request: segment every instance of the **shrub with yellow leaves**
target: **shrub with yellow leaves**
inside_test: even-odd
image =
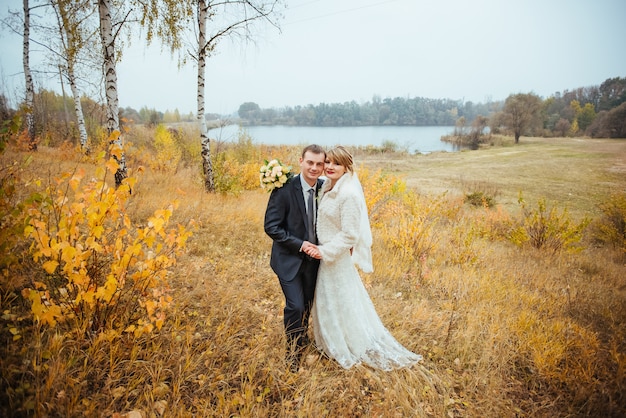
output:
[[[385,174],[380,170],[373,173],[362,165],[357,171],[365,196],[371,223],[373,227],[379,226],[385,223],[388,218],[388,211],[393,211],[397,202],[406,191],[406,184],[402,179],[397,176]]]
[[[68,323],[71,328],[82,332],[99,332],[106,329],[134,332],[136,336],[162,327],[171,298],[168,294],[168,269],[175,264],[177,254],[184,248],[190,233],[182,227],[167,229],[168,222],[178,202],[173,202],[168,208],[157,210],[144,226],[133,225],[125,210],[125,205],[131,197],[130,191],[135,183],[135,178],[127,178],[118,189],[110,188],[105,181],[107,173],[117,171],[117,163],[113,159],[97,170],[96,178],[86,179],[82,170],[64,174],[52,181],[43,192],[33,195],[26,206],[27,224],[24,233],[30,243],[30,252],[33,262],[40,267],[30,286],[23,290],[22,295],[31,301],[33,316],[42,323],[53,327],[60,322]]]
[[[156,149],[156,156],[151,162],[151,167],[156,170],[165,171],[176,172],[179,164],[182,158],[182,151],[176,142],[171,132],[163,125],[158,125],[155,132],[154,145]]]
[[[593,237],[597,242],[613,246],[613,248],[620,250],[625,258],[626,256],[626,193],[622,192],[615,192],[604,201],[600,203],[599,207],[602,212],[602,216],[593,223]]]
[[[537,249],[543,249],[556,253],[562,250],[573,252],[581,249],[577,244],[581,241],[584,230],[589,223],[589,219],[586,218],[577,223],[572,220],[566,207],[559,213],[556,207],[548,208],[544,198],[539,199],[536,208],[529,208],[521,194],[518,201],[522,210],[522,218],[516,227],[512,229],[509,236],[509,240],[519,246],[522,246],[527,243]]]

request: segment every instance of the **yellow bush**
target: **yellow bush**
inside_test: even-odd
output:
[[[121,187],[114,189],[108,186],[105,181],[107,171],[116,172],[117,164],[112,158],[105,167],[97,169],[97,178],[84,181],[84,172],[65,173],[50,183],[42,193],[34,194],[26,208],[28,220],[24,233],[29,242],[32,260],[38,267],[30,285],[21,294],[30,301],[33,315],[41,323],[53,327],[59,322],[68,322],[72,329],[98,332],[108,328],[140,334],[162,326],[170,299],[168,295],[168,269],[175,264],[177,253],[184,248],[189,234],[182,225],[175,229],[166,229],[176,201],[166,209],[157,210],[143,227],[134,226],[125,211],[125,206],[131,195],[129,191],[136,181],[132,178],[126,179]]]
[[[0,169],[0,287],[2,291],[0,294],[0,301],[6,300],[6,292],[10,292],[14,286],[8,283],[15,281],[16,277],[11,271],[15,266],[19,264],[20,259],[15,250],[23,233],[24,221],[24,204],[20,200],[19,196],[19,191],[22,186],[21,170],[30,163],[32,158],[30,157],[20,164],[18,163],[8,164]]]
[[[406,183],[400,178],[396,176],[385,174],[380,170],[373,173],[361,166],[357,171],[365,196],[370,217],[370,222],[374,228],[387,220],[387,211],[390,210],[394,211],[397,203],[401,197],[406,191]]]
[[[601,218],[594,223],[594,238],[602,243],[612,245],[615,249],[619,249],[626,256],[626,193],[614,193],[604,202],[600,204],[600,208],[603,214]]]
[[[523,198],[520,195],[519,202],[522,209],[522,218],[516,227],[511,230],[509,237],[510,241],[519,246],[529,243],[528,244],[537,249],[544,249],[555,253],[561,250],[574,251],[581,249],[575,245],[581,241],[583,232],[590,220],[584,218],[580,223],[575,223],[571,218],[566,208],[559,213],[556,207],[548,208],[544,198],[538,200],[537,208],[533,209],[529,208]]]
[[[477,227],[480,236],[492,240],[506,239],[514,226],[514,222],[510,215],[501,205],[497,205],[495,208],[483,207],[478,215]]]
[[[259,170],[262,159],[261,154],[258,147],[254,145],[250,136],[244,131],[240,130],[237,142],[232,144],[223,144],[224,148],[214,152],[212,160],[216,190],[223,193],[238,193],[244,190],[253,190],[259,188]]]
[[[182,156],[182,152],[172,135],[164,125],[158,125],[155,130],[154,145],[156,149],[156,155],[150,166],[155,170],[176,172]]]

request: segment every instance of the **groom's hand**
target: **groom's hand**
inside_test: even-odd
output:
[[[307,241],[304,241],[302,248],[302,249],[305,253],[311,257],[318,259],[322,258],[318,248],[317,246]]]
[[[311,242],[307,241],[303,241],[300,251],[308,254],[307,250],[313,245]]]

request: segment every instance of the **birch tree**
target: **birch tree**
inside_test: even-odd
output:
[[[37,145],[35,136],[34,115],[34,86],[30,66],[30,11],[29,0],[23,0],[23,11],[24,15],[23,28],[23,65],[25,80],[25,110],[26,108],[25,118],[29,141],[29,148],[34,151],[37,150]]]
[[[37,73],[48,77],[58,72],[61,76],[61,86],[63,90],[63,79],[67,78],[71,86],[74,99],[75,112],[77,116],[81,144],[84,148],[87,137],[87,133],[80,103],[80,92],[77,87],[76,63],[80,51],[86,49],[84,31],[88,30],[92,33],[97,33],[93,28],[83,24],[83,19],[92,14],[93,9],[92,0],[47,0],[39,2],[23,0],[21,13],[9,11],[10,18],[1,22],[12,31],[21,35],[23,39],[23,69],[25,81],[23,109],[25,124],[29,139],[29,145],[31,149],[37,149],[36,135],[40,128],[37,123],[38,115],[38,105],[35,101],[35,88],[32,73]],[[46,51],[45,67],[33,68],[31,64],[31,48],[33,44]],[[44,10],[38,15],[33,15],[35,9]],[[37,24],[34,23],[31,15],[37,16]]]
[[[139,29],[146,29],[146,38],[149,44],[155,36],[175,50],[181,47],[180,35],[183,31],[184,23],[188,21],[190,14],[189,1],[173,0],[134,0],[126,2],[115,2],[111,0],[98,0],[98,13],[100,21],[100,34],[103,51],[103,71],[105,79],[105,92],[107,104],[107,128],[111,142],[115,144],[117,149],[115,156],[119,166],[115,175],[116,187],[127,177],[127,170],[119,119],[119,103],[117,85],[116,56],[116,42],[121,26],[127,23],[139,24]],[[112,17],[114,10],[119,12],[121,7],[126,7],[126,15],[122,21],[116,22],[117,30],[113,31],[114,23]]]
[[[76,67],[79,54],[87,45],[90,39],[89,28],[83,25],[84,21],[88,19],[90,14],[90,0],[77,1],[75,0],[58,0],[50,2],[56,15],[60,36],[62,61],[64,62],[64,70],[71,89],[77,123],[81,148],[84,152],[88,152],[88,139],[84,116],[81,101],[81,94],[77,82],[77,71]]]
[[[205,115],[205,85],[206,61],[211,55],[220,40],[230,36],[240,37],[250,42],[253,38],[253,23],[258,22],[265,22],[278,28],[276,21],[278,17],[278,6],[282,3],[278,0],[268,1],[227,0],[214,2],[207,0],[197,0],[197,24],[198,34],[197,52],[194,57],[197,62],[197,117],[200,127],[201,154],[203,167],[204,187],[207,192],[215,192],[215,186],[213,168],[211,158],[210,142]],[[207,27],[208,22],[216,22],[216,17],[220,17],[219,21],[209,33]]]
[[[98,0],[98,9],[100,36],[102,44],[103,58],[103,72],[105,80],[105,95],[107,103],[107,131],[110,142],[116,147],[113,155],[118,164],[118,168],[115,174],[115,184],[118,188],[127,176],[127,169],[123,144],[123,139],[120,128],[119,119],[119,99],[117,87],[116,54],[115,46],[116,36],[113,31],[112,10],[112,0]]]

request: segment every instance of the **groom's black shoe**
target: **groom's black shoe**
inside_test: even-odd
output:
[[[286,362],[289,369],[292,373],[296,373],[299,371],[301,360],[301,354],[300,350],[296,350],[295,352],[288,349],[286,357]]]
[[[311,341],[307,334],[305,334],[301,336],[300,345],[301,348],[304,348],[310,345],[311,343]]]

